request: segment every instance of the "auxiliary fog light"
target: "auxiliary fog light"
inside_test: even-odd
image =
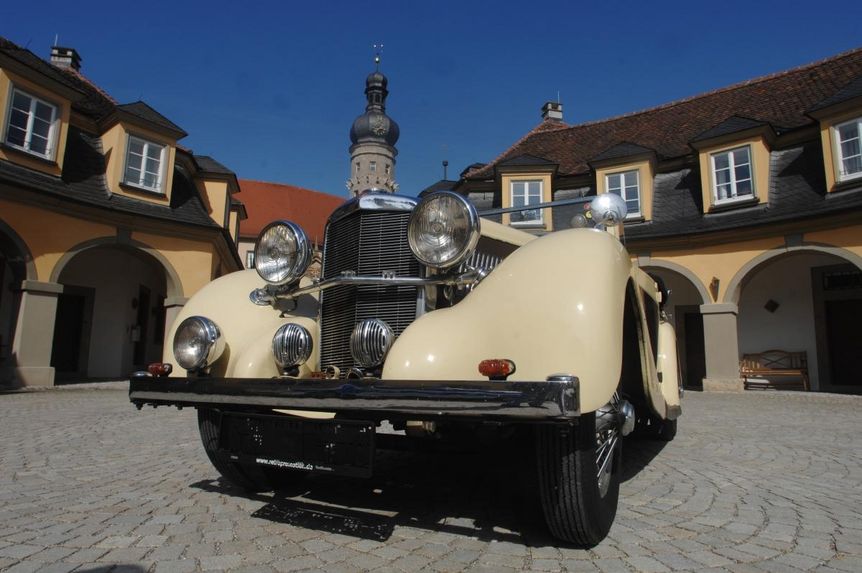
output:
[[[308,330],[302,326],[294,323],[289,323],[281,326],[276,332],[272,341],[272,348],[274,359],[282,371],[298,366],[308,360],[313,350],[313,339]]]
[[[392,328],[385,322],[379,319],[365,319],[356,325],[350,337],[350,346],[353,359],[361,367],[368,368],[381,365],[395,338]]]
[[[182,321],[176,331],[173,343],[173,350],[177,363],[183,368],[189,371],[200,371],[212,364],[220,357],[224,349],[225,344],[218,327],[212,320],[201,316],[192,316]]]

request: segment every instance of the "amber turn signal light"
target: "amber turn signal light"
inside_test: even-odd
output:
[[[149,373],[156,377],[161,377],[168,376],[172,371],[172,365],[168,363],[151,363],[147,369]]]
[[[512,360],[506,359],[488,359],[480,361],[478,368],[480,374],[487,377],[491,380],[506,380],[508,376],[514,373],[516,369],[515,364]]]

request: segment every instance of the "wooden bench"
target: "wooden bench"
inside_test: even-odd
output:
[[[744,381],[744,389],[780,389],[809,391],[809,385],[807,362],[807,355],[805,351],[791,352],[780,350],[770,350],[763,352],[743,355],[740,365],[740,374]]]

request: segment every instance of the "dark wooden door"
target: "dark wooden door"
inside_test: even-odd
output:
[[[685,353],[684,360],[686,367],[686,375],[685,386],[692,388],[702,388],[703,379],[705,375],[705,354],[704,335],[703,316],[699,313],[686,313],[684,318],[685,322]]]
[[[862,386],[862,375],[859,368],[859,355],[862,350],[862,331],[859,327],[862,316],[862,299],[851,299],[847,300],[825,300],[826,320],[826,329],[831,370],[831,381],[833,385],[848,386]]]

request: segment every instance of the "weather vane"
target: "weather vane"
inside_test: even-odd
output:
[[[384,47],[382,43],[380,44],[374,44],[373,47],[375,51],[375,56],[374,60],[375,62],[376,68],[379,72],[379,66],[381,58],[381,54]]]

